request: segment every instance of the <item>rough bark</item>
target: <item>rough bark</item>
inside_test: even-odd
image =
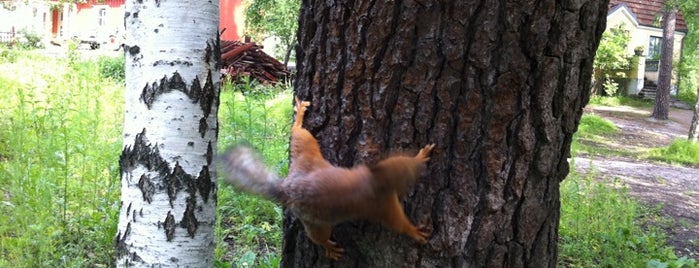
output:
[[[324,155],[329,161],[342,166],[374,161],[392,151],[414,151],[428,143],[437,143],[426,174],[403,200],[407,214],[414,223],[430,222],[434,232],[427,245],[421,246],[374,223],[354,221],[338,225],[333,232],[333,238],[348,251],[341,261],[333,262],[323,257],[323,250],[307,239],[299,222],[290,215],[286,215],[282,266],[288,267],[556,267],[559,208],[559,183],[568,173],[569,147],[584,106],[589,99],[593,59],[605,25],[608,1],[302,1],[298,36],[296,93],[301,99],[313,101],[304,124],[318,139]]]
[[[217,115],[220,84],[219,79],[220,59],[218,33],[218,2],[182,1],[149,1],[131,0],[126,2],[125,22],[128,38],[125,48],[126,70],[124,145],[119,163],[121,170],[121,206],[116,241],[118,267],[212,267],[216,200],[216,172],[211,160],[215,151],[218,126]]]
[[[688,138],[690,141],[695,142],[699,141],[699,86],[697,89],[697,100],[694,107],[694,112],[689,131]]]
[[[669,113],[669,105],[670,89],[672,81],[672,68],[674,45],[674,36],[677,13],[678,9],[677,6],[673,6],[666,10],[662,19],[663,35],[658,82],[657,92],[656,93],[654,111],[653,109],[652,117],[658,120],[667,120]]]

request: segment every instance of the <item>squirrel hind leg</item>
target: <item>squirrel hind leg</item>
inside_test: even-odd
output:
[[[331,233],[332,227],[328,225],[316,225],[307,223],[302,221],[305,230],[307,235],[311,240],[313,242],[321,246],[325,249],[325,256],[331,259],[335,260],[339,260],[342,256],[345,250],[337,245],[334,241],[330,240]]]
[[[380,221],[387,227],[398,233],[407,235],[416,241],[421,244],[425,244],[431,235],[431,229],[426,225],[421,225],[417,227],[411,223],[405,214],[401,204],[396,195],[389,202],[382,214]]]

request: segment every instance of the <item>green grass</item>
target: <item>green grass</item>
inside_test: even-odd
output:
[[[289,86],[264,87],[248,81],[243,85],[224,84],[222,91],[219,118],[221,125],[221,131],[219,137],[219,147],[223,149],[232,144],[243,141],[250,143],[260,150],[268,165],[284,176],[288,166],[288,145],[292,114],[292,94]],[[236,191],[232,187],[222,184],[219,190],[218,213],[219,227],[217,231],[218,242],[215,254],[217,259],[216,267],[229,267],[233,264],[243,268],[243,263],[247,263],[248,267],[277,267],[281,255],[282,211],[281,207],[269,201],[250,195]]]
[[[693,143],[687,140],[674,140],[671,144],[665,147],[661,148],[652,149],[648,154],[649,158],[662,161],[671,163],[688,164],[696,165],[699,164],[699,143]]]
[[[588,105],[615,106],[621,106],[644,107],[654,107],[654,100],[649,100],[626,96],[614,96],[610,97],[606,96],[591,96],[590,100]]]
[[[628,195],[628,189],[622,185],[618,185],[618,181],[611,182],[618,187],[611,187],[609,182],[603,182],[594,179],[596,172],[592,171],[589,175],[583,176],[573,172],[561,183],[561,215],[559,231],[559,266],[564,267],[699,267],[696,260],[685,258],[678,258],[671,247],[667,245],[665,237],[661,230],[647,223],[645,219],[657,217],[657,213],[644,207]],[[646,229],[642,226],[651,226]]]
[[[606,155],[616,153],[611,151],[601,149],[593,143],[602,143],[606,140],[605,136],[612,135],[619,133],[619,130],[614,123],[599,116],[588,114],[584,114],[581,119],[577,132],[574,134],[573,141],[571,145],[571,152],[574,156],[581,153],[596,154],[602,154]]]
[[[72,61],[44,57],[32,51],[10,51],[2,50],[0,54],[13,55],[10,60],[0,58],[0,141],[0,249],[0,267],[80,267],[105,265],[111,263],[118,210],[119,180],[117,163],[121,145],[121,124],[123,117],[121,103],[123,88],[99,75],[99,68],[94,62]]]

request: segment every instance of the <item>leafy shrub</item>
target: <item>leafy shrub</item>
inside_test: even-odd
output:
[[[26,30],[20,30],[19,32],[20,36],[24,36],[21,38],[19,38],[19,42],[20,46],[24,48],[29,49],[43,48],[44,46],[41,36],[35,32],[30,31]]]
[[[621,78],[625,77],[625,72],[629,70],[631,66],[631,58],[628,54],[627,49],[630,38],[630,34],[624,29],[624,25],[619,25],[618,27],[612,28],[604,32],[595,56],[593,76],[594,81],[593,88],[593,95],[601,94],[603,89],[603,84],[610,78]]]
[[[111,79],[116,82],[123,84],[125,83],[125,60],[124,56],[112,57],[103,56],[98,58],[98,62],[100,73],[102,77]]]

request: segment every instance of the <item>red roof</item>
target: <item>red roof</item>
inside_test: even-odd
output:
[[[88,0],[84,2],[80,2],[76,3],[78,11],[79,10],[87,8],[92,8],[93,5],[107,5],[112,8],[116,8],[121,6],[125,4],[125,0]]]
[[[614,11],[624,5],[635,15],[638,22],[641,25],[660,28],[659,23],[658,23],[661,19],[663,14],[664,2],[663,0],[610,0],[609,7],[610,12]],[[676,21],[676,31],[687,32],[687,26],[681,12],[679,12]]]

